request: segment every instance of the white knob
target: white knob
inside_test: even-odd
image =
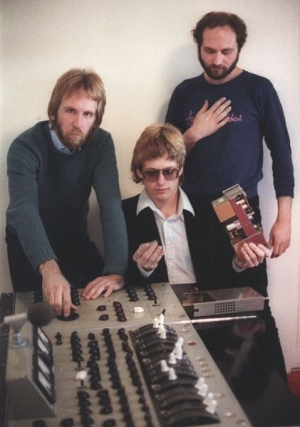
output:
[[[175,357],[180,360],[182,359],[183,350],[181,345],[178,343],[175,344],[175,349],[174,354],[175,352]]]
[[[87,371],[83,370],[82,370],[78,372],[77,373],[75,379],[77,380],[84,381],[87,377]]]
[[[174,368],[169,368],[169,380],[176,380],[177,378]]]
[[[161,360],[161,371],[164,372],[168,372],[169,370],[169,368],[166,361],[165,360]]]
[[[159,316],[159,322],[160,324],[164,324],[164,316],[165,315],[161,314]]]
[[[175,364],[177,363],[176,358],[174,352],[171,352],[169,358],[169,364]]]
[[[207,405],[206,409],[208,413],[214,414],[216,412],[217,402],[215,399],[212,399]]]
[[[208,389],[208,386],[203,377],[200,377],[195,386],[198,390],[198,394],[202,396],[202,397],[206,397]]]

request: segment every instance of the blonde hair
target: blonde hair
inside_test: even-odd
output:
[[[48,114],[50,122],[53,125],[56,120],[51,118],[56,118],[58,109],[63,98],[74,92],[86,93],[88,97],[97,102],[96,118],[95,119],[94,127],[99,127],[102,121],[106,103],[106,96],[103,82],[99,75],[92,71],[87,69],[73,68],[62,75],[57,81],[52,93],[48,106]]]
[[[137,170],[141,173],[143,172],[143,165],[145,161],[157,159],[167,154],[169,159],[174,160],[177,162],[179,168],[183,167],[184,165],[186,154],[186,150],[182,134],[177,128],[170,124],[152,124],[144,130],[136,143],[133,153],[131,164],[132,180],[137,183],[142,182],[142,178],[138,175]]]

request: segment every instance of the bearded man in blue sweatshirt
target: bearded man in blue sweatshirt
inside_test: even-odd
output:
[[[277,215],[269,235],[269,244],[273,249],[272,257],[280,256],[290,246],[291,230],[291,217],[292,199],[294,195],[294,179],[289,136],[282,107],[277,94],[271,82],[265,78],[246,71],[237,66],[240,52],[246,40],[247,30],[244,21],[235,14],[223,12],[210,12],[201,18],[192,32],[194,39],[197,44],[199,61],[204,71],[201,75],[184,81],[175,88],[170,101],[165,121],[172,124],[182,132],[188,153],[185,168],[185,182],[183,188],[188,195],[198,198],[199,210],[203,212],[206,204],[221,196],[223,191],[239,183],[246,193],[250,203],[257,216],[257,221],[261,223],[257,186],[262,177],[263,155],[263,138],[271,154],[274,186],[278,209]]]

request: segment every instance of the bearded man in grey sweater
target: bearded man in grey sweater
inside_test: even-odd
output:
[[[82,296],[86,299],[96,299],[102,294],[104,298],[123,287],[128,254],[126,228],[121,206],[121,200],[115,151],[111,135],[100,127],[106,103],[105,90],[101,78],[94,71],[82,69],[71,69],[59,78],[53,90],[48,107],[49,121],[40,122],[16,138],[9,149],[7,163],[10,202],[7,211],[6,239],[10,271],[14,292],[42,290],[45,297],[58,314],[69,316],[71,311],[76,309],[71,300],[71,287],[83,288]],[[87,218],[89,197],[93,187],[100,209],[100,220],[103,233],[104,257],[102,258],[87,232]]]

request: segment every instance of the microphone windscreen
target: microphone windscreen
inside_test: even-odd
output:
[[[54,317],[54,311],[50,305],[47,303],[41,302],[36,304],[29,309],[27,314],[28,316],[28,320],[34,325],[39,327],[48,325],[52,320]]]

